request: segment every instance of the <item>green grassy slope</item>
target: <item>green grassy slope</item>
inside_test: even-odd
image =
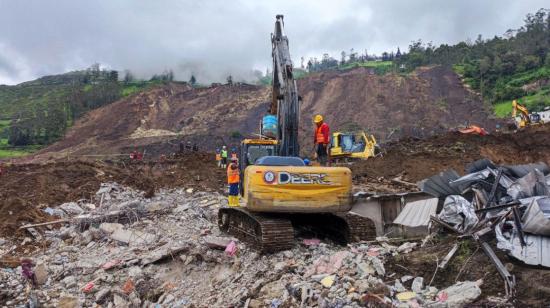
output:
[[[58,75],[47,76],[31,81],[12,86],[0,85],[0,158],[13,157],[24,155],[36,150],[39,146],[35,144],[30,144],[26,146],[12,147],[8,146],[9,129],[12,118],[17,117],[23,122],[28,121],[34,122],[39,121],[39,114],[46,118],[53,114],[54,110],[60,111],[66,115],[67,128],[71,126],[75,119],[85,112],[114,101],[121,97],[125,97],[151,88],[164,83],[163,81],[135,81],[127,83],[119,82],[111,82],[106,87],[106,80],[104,76],[91,81],[87,71],[76,71]],[[110,98],[100,97],[103,91],[110,91]],[[52,142],[56,140],[48,140]]]

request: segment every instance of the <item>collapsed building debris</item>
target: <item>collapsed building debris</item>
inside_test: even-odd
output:
[[[481,248],[494,264],[505,283],[505,292],[508,297],[514,297],[516,283],[515,278],[497,257],[489,242],[496,237],[498,248],[507,252],[511,256],[527,264],[550,267],[550,263],[542,256],[550,252],[550,185],[549,167],[543,163],[513,166],[498,166],[486,158],[470,164],[466,169],[469,173],[461,177],[453,170],[446,171],[420,182],[420,189],[444,201],[441,210],[437,216],[432,216],[432,221],[445,230],[457,234],[462,238],[470,237],[479,243]],[[441,269],[457,251],[456,243],[440,265]]]
[[[238,241],[221,235],[216,227],[215,210],[224,204],[225,198],[219,194],[197,192],[187,193],[185,189],[163,190],[153,198],[146,198],[138,191],[111,183],[117,189],[99,194],[91,201],[96,207],[87,207],[80,205],[91,200],[76,203],[84,212],[67,215],[62,229],[40,226],[34,227],[50,244],[26,263],[17,262],[11,267],[4,267],[0,273],[0,297],[8,307],[30,303],[69,307],[100,305],[106,307],[143,307],[205,305],[217,307],[221,306],[274,307],[285,306],[356,307],[368,305],[386,306],[447,303],[455,301],[452,288],[438,298],[440,290],[425,283],[423,276],[398,277],[386,268],[387,257],[409,254],[420,246],[414,242],[406,242],[396,246],[384,238],[368,243],[357,243],[344,247],[330,241],[317,239],[305,239],[296,242],[292,250],[261,256]],[[469,296],[462,302],[473,302],[477,297]],[[122,211],[128,215],[110,215]],[[131,212],[140,214],[128,219]],[[399,284],[387,284],[397,279]],[[474,282],[464,281],[467,286]],[[39,243],[35,237],[31,242]]]

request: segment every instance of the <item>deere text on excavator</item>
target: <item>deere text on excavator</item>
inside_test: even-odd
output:
[[[375,237],[374,223],[368,219],[349,212],[353,204],[352,187],[352,177],[350,169],[342,167],[307,167],[299,156],[298,132],[300,103],[289,51],[288,39],[284,34],[283,15],[277,15],[274,32],[271,37],[273,65],[272,98],[269,114],[265,116],[261,126],[261,138],[243,140],[241,144],[240,169],[241,192],[245,207],[225,207],[220,209],[218,215],[218,224],[221,231],[226,232],[253,246],[262,252],[272,252],[291,248],[294,242],[295,230],[308,230],[308,232],[320,232],[340,242],[347,242]]]

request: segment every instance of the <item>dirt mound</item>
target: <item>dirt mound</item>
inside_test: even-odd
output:
[[[126,153],[129,148],[144,148],[156,144],[155,154],[173,152],[180,138],[196,143],[203,149],[212,150],[221,144],[238,145],[242,136],[250,136],[258,132],[260,119],[267,111],[270,98],[270,87],[265,87],[240,84],[231,86],[223,85],[197,89],[184,84],[175,83],[137,94],[91,112],[75,123],[64,139],[40,152],[38,156],[40,160],[51,158],[63,158],[85,154],[103,154]],[[313,125],[310,119],[314,114],[323,113],[333,131],[366,128],[380,140],[405,136],[426,136],[447,131],[451,127],[467,122],[474,123],[490,128],[494,126],[480,99],[462,85],[457,75],[447,68],[442,67],[421,68],[411,74],[404,76],[398,74],[376,75],[366,68],[359,68],[347,71],[334,71],[312,74],[297,81],[299,92],[303,99],[301,114],[300,135],[303,154],[309,154]]]
[[[0,182],[0,235],[12,235],[23,222],[30,223],[38,223],[53,219],[41,210],[47,206],[54,207],[66,202],[82,199],[90,200],[92,195],[98,190],[102,182],[115,182],[141,190],[146,192],[146,196],[152,196],[158,188],[182,187],[199,189],[203,191],[218,191],[223,188],[225,177],[223,170],[216,168],[212,155],[199,153],[195,153],[162,162],[152,161],[128,164],[118,163],[106,163],[78,161],[37,164],[14,165],[5,169]]]
[[[491,129],[495,122],[489,119],[490,113],[484,109],[481,99],[463,86],[459,78],[451,69],[439,66],[419,69],[409,75],[389,74],[381,76],[374,75],[368,68],[361,68],[345,72],[332,71],[310,76],[299,81],[298,86],[303,99],[302,109],[303,127],[307,136],[311,135],[313,128],[309,118],[315,114],[325,114],[333,130],[344,130],[352,128],[365,128],[380,140],[385,140],[389,137],[398,138],[405,136],[424,137],[445,132],[449,129],[468,122],[477,124]],[[308,137],[305,142],[311,142]]]
[[[352,169],[354,176],[356,180],[378,178],[392,179],[399,176],[406,181],[415,182],[421,180],[441,171],[451,168],[462,174],[466,165],[474,161],[486,157],[498,164],[522,164],[538,162],[544,162],[550,165],[550,124],[529,128],[514,134],[494,134],[486,136],[467,135],[458,133],[449,133],[439,136],[423,139],[408,138],[385,146],[385,152],[383,156],[356,163]]]

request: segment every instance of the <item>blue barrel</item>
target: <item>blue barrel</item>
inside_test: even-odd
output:
[[[262,135],[272,138],[276,138],[277,136],[277,126],[278,124],[277,117],[273,115],[267,115],[263,117],[262,122]]]

